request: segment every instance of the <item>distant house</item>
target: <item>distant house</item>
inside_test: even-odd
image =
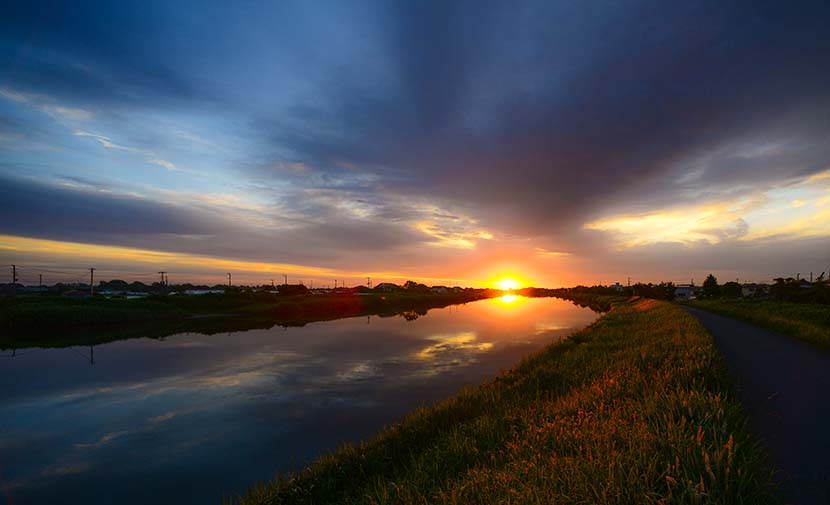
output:
[[[625,287],[621,284],[618,282],[613,285],[609,287],[617,292],[623,292],[625,289]]]
[[[676,286],[674,294],[676,299],[681,300],[690,300],[696,298],[697,290],[696,286],[689,284],[681,284]]]
[[[26,286],[19,290],[24,293],[47,293],[49,289],[45,286]]]
[[[191,289],[183,291],[185,295],[196,295],[217,294],[221,294],[225,293],[225,289]]]
[[[741,287],[741,297],[753,297],[764,292],[766,290],[766,286],[763,284],[748,283],[744,283]]]
[[[90,293],[88,291],[74,290],[70,290],[63,293],[63,296],[65,296],[73,298],[85,298],[90,296]]]
[[[400,289],[400,286],[393,283],[384,282],[376,285],[374,289],[378,291],[385,292],[390,292],[395,291]]]
[[[448,292],[448,288],[444,286],[434,286],[430,288],[430,291],[434,293],[439,293],[444,294]]]

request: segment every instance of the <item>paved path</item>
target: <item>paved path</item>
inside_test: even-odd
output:
[[[771,465],[780,470],[778,476],[787,502],[798,505],[830,504],[830,353],[818,349],[804,342],[725,317],[690,307],[683,307],[690,313],[698,318],[715,340],[725,357],[729,371],[736,380],[738,397],[748,413],[751,429],[767,443]]]

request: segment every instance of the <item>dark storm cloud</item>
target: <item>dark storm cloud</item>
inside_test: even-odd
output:
[[[2,190],[0,201],[0,212],[4,217],[0,230],[4,234],[48,238],[73,241],[90,241],[98,243],[102,239],[121,234],[201,234],[215,232],[209,225],[190,213],[171,205],[99,191],[75,190],[4,177],[0,179]]]
[[[164,20],[160,11],[150,3],[66,2],[56,0],[41,2],[14,2],[4,5],[0,22],[0,84],[75,103],[127,106],[140,104],[153,107],[194,98],[197,92],[192,81],[174,70],[174,61],[157,52],[158,27]]]
[[[218,129],[245,140],[244,153],[231,163],[257,195],[275,195],[291,213],[257,217],[287,219],[290,227],[271,232],[236,226],[219,210],[123,197],[94,190],[62,167],[50,167],[86,189],[82,191],[10,182],[0,209],[9,216],[3,233],[135,245],[151,236],[170,235],[163,247],[200,251],[185,235],[223,236],[205,252],[237,257],[332,261],[374,250],[389,251],[426,240],[406,225],[424,215],[401,201],[434,203],[436,216],[451,230],[455,221],[472,218],[503,235],[538,238],[552,250],[587,251],[598,248],[604,234],[581,228],[588,221],[614,213],[643,212],[688,202],[739,196],[747,188],[759,190],[792,182],[830,166],[830,67],[826,61],[830,50],[830,4],[824,2],[776,3],[768,2],[379,2],[226,5],[207,2],[20,2],[5,7],[0,18],[0,88],[45,96],[42,100],[118,114],[131,143],[146,149],[179,142],[165,130],[151,131],[122,109],[140,108],[161,115],[173,110],[223,123]],[[43,128],[3,114],[0,132],[47,131]],[[342,210],[343,200],[369,207],[365,219]]]
[[[487,221],[518,232],[534,234],[571,229],[605,210],[700,197],[696,194],[678,194],[683,189],[715,191],[733,184],[755,184],[761,179],[780,181],[816,172],[827,164],[829,66],[821,63],[830,49],[826,28],[827,4],[695,3],[596,3],[575,8],[545,5],[492,13],[482,4],[419,4],[388,14],[389,35],[381,44],[388,46],[399,84],[371,97],[349,81],[328,92],[337,97],[334,108],[297,111],[298,119],[310,117],[305,130],[277,131],[275,138],[292,149],[296,157],[326,169],[330,160],[359,165],[389,178],[388,187],[404,194],[425,194],[474,204]],[[694,185],[680,183],[690,160],[700,159],[700,175]],[[736,141],[748,144],[769,141],[779,149],[748,155]],[[785,116],[793,123],[784,138],[776,135]],[[342,125],[332,136],[326,125]]]

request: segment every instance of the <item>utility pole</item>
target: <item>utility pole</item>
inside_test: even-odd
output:
[[[92,267],[90,267],[90,295],[94,297],[94,272],[96,269]]]
[[[160,277],[161,277],[160,284],[162,291],[162,292],[166,293],[165,272],[163,271],[159,271]]]
[[[370,289],[371,289],[372,285],[371,287],[371,278],[369,277],[367,277],[367,288]]]
[[[39,287],[43,288],[43,283],[42,279],[43,275],[41,274],[39,274]]]
[[[232,285],[232,275],[231,273],[227,273],[228,279],[228,286],[231,287]]]
[[[631,279],[629,275],[628,279],[627,284],[630,289],[631,283]]]
[[[275,286],[274,279],[271,279],[272,290],[273,289],[275,289]]]
[[[12,264],[11,266],[12,270],[12,287],[11,285],[12,290],[12,294],[16,294],[16,285],[18,278],[16,272],[16,265]]]
[[[287,278],[287,274],[283,274],[284,280],[284,285],[288,285]]]
[[[335,278],[334,283],[334,288],[336,291],[337,287],[337,281]]]

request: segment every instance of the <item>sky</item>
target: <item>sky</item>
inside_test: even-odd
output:
[[[830,5],[826,2],[650,2],[630,1],[412,2],[356,1],[200,2],[5,2],[0,19],[0,264],[17,264],[23,283],[85,280],[92,265],[100,278],[154,281],[164,269],[172,282],[225,283],[229,271],[240,283],[299,282],[318,286],[413,279],[432,284],[485,285],[506,276],[537,286],[702,280],[710,271],[723,280],[761,281],[830,269]]]

